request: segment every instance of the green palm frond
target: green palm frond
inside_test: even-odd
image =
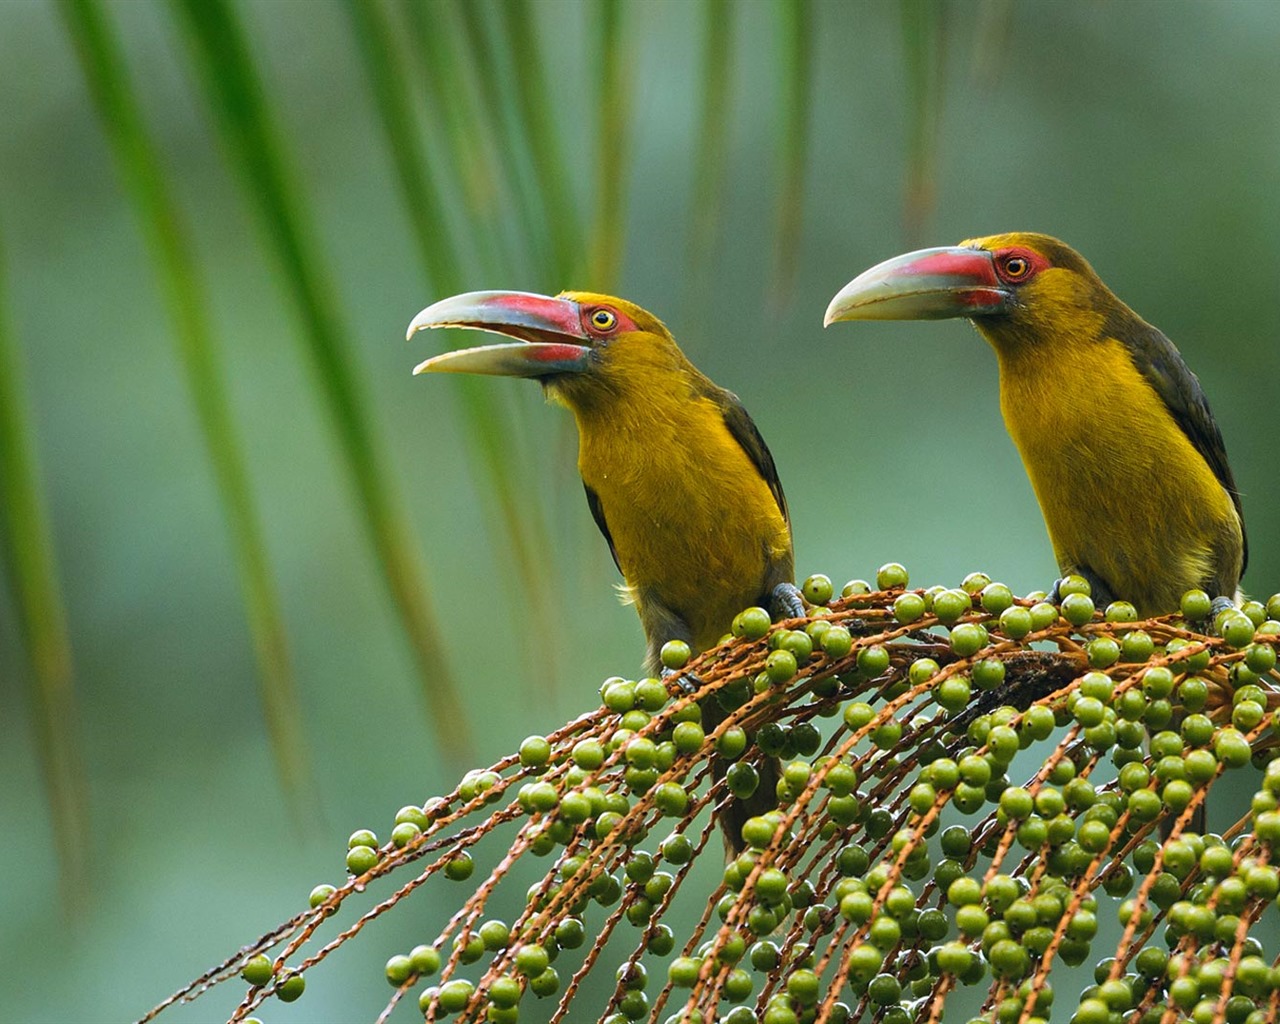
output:
[[[902,0],[900,5],[909,127],[904,205],[904,232],[909,245],[918,242],[923,234],[935,202],[938,127],[941,119],[944,57],[943,5],[937,0]]]
[[[80,744],[79,717],[73,683],[73,660],[62,593],[17,352],[9,335],[3,279],[0,273],[0,545],[30,669],[29,697],[65,899],[70,906],[85,889],[88,852],[88,786]]]
[[[615,289],[623,257],[626,237],[626,177],[631,136],[631,100],[630,63],[619,58],[617,41],[626,37],[625,8],[621,0],[602,0],[593,7],[595,110],[596,138],[607,141],[600,149],[593,163],[595,170],[595,196],[589,243],[588,275],[594,289],[609,292]]]
[[[347,5],[361,48],[416,239],[424,268],[437,297],[468,290],[458,270],[463,265],[462,247],[446,229],[435,191],[423,171],[425,156],[414,123],[407,67],[394,41],[392,24],[380,0],[348,0]],[[500,403],[490,383],[464,377],[456,382],[466,420],[466,436],[478,452],[490,488],[494,491],[527,604],[539,626],[534,630],[546,683],[554,689],[554,633],[558,606],[545,555],[552,547],[541,508],[523,500],[531,484],[511,440],[520,436],[506,407]],[[447,149],[453,138],[438,141]]]
[[[780,298],[786,295],[794,278],[801,237],[805,175],[808,164],[809,126],[813,72],[810,48],[813,14],[809,0],[783,0],[779,5],[779,46],[782,96],[778,156],[780,164],[777,205],[777,238],[775,246],[774,273],[775,294]]]
[[[174,4],[202,72],[207,99],[215,111],[227,144],[279,259],[305,328],[302,335],[346,462],[353,478],[367,528],[412,647],[440,747],[454,762],[463,759],[470,745],[467,717],[447,660],[429,595],[423,583],[421,563],[384,466],[384,449],[360,388],[346,339],[350,334],[336,300],[336,292],[319,249],[313,243],[300,190],[293,177],[244,37],[226,0],[175,0]]]
[[[584,265],[584,241],[580,215],[574,199],[569,169],[561,147],[559,121],[551,102],[544,71],[547,63],[536,58],[537,34],[530,0],[508,0],[497,7],[503,44],[513,81],[514,101],[523,140],[531,159],[539,197],[544,207],[545,221],[542,228],[551,244],[551,265],[558,287],[567,287],[578,280]]]
[[[719,229],[723,210],[722,194],[729,158],[729,124],[731,105],[732,52],[736,7],[730,0],[706,0],[702,7],[701,82],[700,107],[695,145],[694,174],[688,250],[691,269],[690,287],[698,291],[703,287]]]
[[[61,6],[91,92],[152,249],[173,324],[176,341],[230,531],[260,674],[260,696],[277,768],[293,808],[306,796],[315,797],[303,734],[302,715],[291,664],[283,618],[250,489],[243,448],[235,430],[222,372],[206,317],[208,306],[191,248],[157,154],[145,128],[117,42],[96,0],[67,0]]]

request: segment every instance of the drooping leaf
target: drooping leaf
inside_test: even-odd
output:
[[[590,222],[588,273],[594,289],[609,292],[615,290],[626,242],[626,177],[631,136],[631,62],[620,58],[618,41],[626,37],[624,7],[620,0],[601,0],[592,7],[594,42],[593,50],[596,111],[596,139],[607,140],[599,149],[592,162],[595,173],[594,211]]]
[[[994,88],[1000,78],[1000,73],[1007,63],[1007,54],[1015,13],[1014,0],[980,0],[977,10],[970,61],[970,75],[984,89]]]
[[[781,128],[778,147],[780,166],[777,206],[777,241],[775,249],[774,280],[775,296],[780,300],[789,292],[796,268],[802,226],[805,173],[808,165],[809,121],[813,75],[810,41],[812,22],[812,8],[809,0],[781,0],[778,6],[779,18],[778,62],[782,80]]]
[[[294,809],[305,799],[315,797],[302,728],[302,714],[291,666],[284,623],[250,490],[243,449],[236,432],[207,315],[208,306],[192,250],[157,153],[147,133],[121,51],[96,0],[62,0],[61,9],[72,36],[88,84],[154,256],[157,272],[173,324],[174,335],[228,525],[259,670],[260,696],[277,770]]]
[[[923,234],[935,203],[937,160],[937,139],[943,99],[944,61],[943,7],[940,0],[900,0],[908,115],[907,163],[904,203],[904,233],[908,244],[916,244]]]
[[[73,681],[73,664],[65,611],[18,356],[10,336],[2,274],[0,272],[0,548],[29,666],[29,698],[65,902],[72,907],[85,890],[89,837],[94,834],[88,826],[88,786],[80,745],[79,719]]]
[[[239,24],[226,0],[173,0],[201,72],[205,91],[264,228],[268,243],[274,248],[303,324],[302,336],[359,499],[362,516],[413,651],[440,749],[454,762],[463,760],[470,745],[468,722],[447,659],[418,556],[400,504],[387,477],[379,440],[344,339],[349,336],[322,253],[315,245],[300,193]]]
[[[505,273],[518,280],[527,280],[530,250],[522,238],[533,233],[534,213],[527,204],[513,202],[514,159],[499,159],[503,129],[494,76],[486,73],[481,60],[469,59],[472,33],[483,35],[474,15],[463,14],[469,8],[444,1],[427,5],[408,0],[400,5],[407,38],[404,74],[421,82],[423,130],[432,141],[430,167],[448,170],[446,183],[434,178],[427,183],[442,189],[447,187],[460,196],[467,213],[467,240],[475,266],[489,278]]]
[[[520,116],[522,132],[531,157],[539,194],[545,204],[546,218],[545,229],[551,241],[552,265],[560,285],[577,280],[585,261],[584,243],[579,212],[573,198],[569,169],[560,145],[559,120],[551,103],[544,74],[547,63],[529,51],[538,45],[530,0],[505,0],[497,7],[507,50],[511,55],[510,68],[514,78],[516,107]]]
[[[730,100],[733,32],[736,8],[729,0],[704,0],[702,11],[703,33],[701,67],[701,99],[695,147],[694,182],[690,218],[689,261],[694,280],[700,277],[713,252],[722,216],[725,174],[728,163]]]
[[[541,681],[554,688],[556,598],[547,554],[552,548],[541,505],[522,498],[532,486],[516,441],[520,435],[507,408],[498,401],[493,382],[461,377],[453,383],[460,396],[466,422],[464,434],[479,454],[487,485],[494,491],[529,610],[537,622],[532,641],[540,653],[536,661],[545,674]],[[421,257],[436,298],[469,289],[456,270],[462,264],[461,247],[447,230],[436,196],[423,171],[425,156],[409,102],[410,83],[402,56],[394,42],[391,23],[380,0],[348,0],[347,6],[361,48]]]
[[[555,280],[556,264],[547,227],[547,197],[541,192],[532,149],[528,143],[521,108],[516,96],[517,89],[513,41],[507,38],[507,22],[497,15],[494,4],[449,0],[438,7],[438,18],[429,25],[424,5],[409,4],[411,25],[416,27],[419,41],[429,38],[437,22],[451,12],[461,29],[462,48],[468,68],[453,67],[458,81],[466,81],[469,73],[481,69],[474,74],[481,130],[492,131],[501,154],[499,165],[511,192],[512,210],[509,227],[515,230],[511,248],[522,260],[519,269],[541,287],[561,287],[565,282]],[[446,78],[435,89],[437,100],[447,99],[446,106],[454,106],[459,90]],[[438,73],[434,78],[427,72],[428,83],[443,77]]]

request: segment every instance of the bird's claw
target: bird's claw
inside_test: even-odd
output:
[[[677,684],[686,694],[692,694],[701,688],[705,683],[694,673],[681,673],[679,670],[663,667],[661,671],[661,677],[665,681],[674,676]]]
[[[1212,600],[1208,617],[1211,622],[1215,621],[1220,613],[1226,610],[1236,608],[1235,603],[1230,597],[1224,596],[1220,596]]]
[[[805,616],[805,607],[801,593],[793,583],[784,582],[777,585],[773,590],[770,596],[770,610],[775,619],[801,618]]]

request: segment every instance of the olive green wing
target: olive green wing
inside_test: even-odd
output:
[[[596,492],[584,482],[584,488],[588,505],[595,523],[608,544],[615,566],[622,572],[615,546],[606,521],[602,504]]]
[[[726,427],[745,452],[768,486],[786,522],[790,524],[789,510],[780,479],[772,455],[761,433],[743,405],[736,395],[726,390],[717,388],[717,394],[708,396],[721,407]]]
[[[1156,392],[1182,431],[1205,460],[1232,500],[1240,517],[1243,547],[1241,572],[1248,562],[1248,545],[1245,533],[1241,501],[1228,460],[1221,433],[1197,378],[1184,361],[1176,346],[1158,329],[1145,324],[1144,329],[1128,346],[1136,366]]]

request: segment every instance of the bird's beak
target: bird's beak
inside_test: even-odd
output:
[[[497,344],[447,352],[420,363],[412,372],[453,372],[538,378],[587,370],[591,348],[576,341],[589,341],[579,305],[571,300],[521,292],[481,291],[462,294],[441,300],[421,311],[410,323],[406,337],[410,340],[420,329],[448,327],[467,328],[491,332],[518,339],[515,343]]]
[[[826,309],[824,327],[838,321],[859,320],[911,320],[969,317],[1005,311],[1012,293],[998,278],[992,254],[984,250],[956,247],[942,247],[916,251],[889,259],[863,272],[838,292]]]

